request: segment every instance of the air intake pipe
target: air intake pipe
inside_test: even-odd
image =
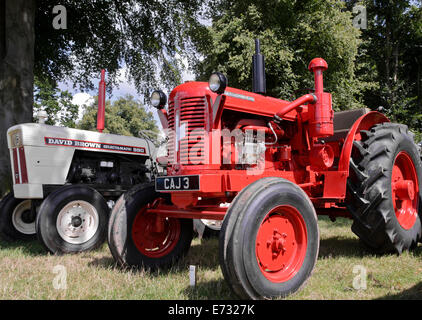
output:
[[[328,64],[323,58],[315,58],[310,63],[308,69],[314,73],[315,89],[314,95],[317,97],[315,104],[309,104],[309,128],[310,136],[316,138],[328,137],[333,135],[333,117],[334,113],[332,107],[332,101],[331,94],[323,91],[323,72],[328,69]]]

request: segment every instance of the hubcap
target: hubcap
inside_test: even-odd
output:
[[[416,221],[418,214],[419,188],[418,179],[413,161],[407,153],[402,150],[396,157],[392,170],[391,184],[392,190],[392,199],[396,217],[400,225],[406,230],[411,229]]]
[[[140,252],[144,255],[151,258],[160,258],[172,252],[179,240],[181,232],[181,227],[178,219],[162,218],[155,214],[146,213],[147,206],[139,211],[134,221],[132,228],[132,238],[135,245]]]
[[[90,240],[95,234],[99,225],[99,216],[97,210],[93,205],[85,201],[72,201],[62,208],[58,215],[56,223],[57,230],[61,238],[67,242],[73,244],[82,244]]]
[[[305,258],[307,246],[307,235],[305,222],[297,209],[291,206],[286,205],[282,205],[274,208],[266,215],[258,231],[256,239],[256,256],[260,270],[267,279],[273,282],[284,282],[294,277],[301,267]]]
[[[35,215],[31,211],[31,200],[24,200],[17,205],[13,211],[12,216],[12,223],[15,229],[20,232],[24,234],[30,235],[36,233],[35,226]]]

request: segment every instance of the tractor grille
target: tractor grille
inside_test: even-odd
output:
[[[168,119],[170,132],[169,132],[168,155],[170,164],[178,163],[186,165],[199,164],[203,164],[205,159],[205,128],[206,124],[205,117],[205,97],[190,97],[188,98],[181,98],[175,102],[170,100],[169,105]],[[177,140],[179,136],[180,141]]]

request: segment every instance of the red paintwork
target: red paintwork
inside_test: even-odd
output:
[[[323,91],[323,82],[322,73],[328,67],[322,58],[312,60],[309,67],[315,77],[315,92],[301,97],[292,102],[277,99],[229,87],[220,95],[213,93],[205,82],[187,82],[175,88],[170,95],[167,113],[159,110],[163,126],[169,129],[168,160],[167,176],[200,175],[200,189],[196,191],[165,191],[171,193],[171,205],[161,204],[147,211],[161,216],[191,218],[223,219],[226,212],[217,206],[220,202],[230,203],[237,193],[253,182],[264,177],[281,177],[297,184],[307,193],[316,208],[331,216],[348,216],[348,212],[342,209],[346,194],[346,184],[349,173],[349,162],[354,140],[360,140],[360,130],[367,130],[378,123],[389,121],[385,116],[377,112],[371,112],[358,119],[352,127],[346,138],[325,143],[320,140],[333,135],[333,113],[330,94]],[[247,129],[265,134],[266,148],[261,166],[257,165],[242,167],[233,162],[240,154],[235,145],[238,133],[245,134]],[[212,206],[201,207],[204,198],[214,202]],[[227,131],[232,135],[226,136]]]
[[[17,148],[14,148],[13,151],[13,168],[15,184],[19,184],[20,182],[20,178],[18,162],[18,155]]]
[[[163,219],[155,215],[148,214],[146,211],[146,206],[140,210],[136,216],[132,226],[132,240],[139,251],[144,255],[151,258],[159,258],[171,253],[179,240],[181,231],[180,222],[178,219]]]
[[[359,132],[362,130],[368,130],[376,124],[378,123],[389,122],[389,119],[379,112],[373,111],[360,117],[353,125],[348,134],[344,142],[343,148],[341,154],[339,162],[339,170],[349,173],[349,163],[353,145],[353,141],[357,140],[360,141],[361,139]]]
[[[256,257],[260,271],[267,279],[274,283],[286,282],[295,276],[302,266],[306,254],[307,246],[307,232],[305,223],[300,213],[296,208],[286,205],[282,205],[274,208],[269,211],[261,224],[256,237],[255,246]]]
[[[24,147],[19,147],[17,148],[13,148],[12,150],[13,162],[13,171],[15,184],[24,184],[28,183],[28,176],[26,164],[26,159],[25,154]]]
[[[28,183],[28,176],[27,171],[25,154],[24,147],[19,147],[19,156],[21,175],[21,183],[24,184]]]
[[[418,216],[419,189],[418,179],[415,167],[411,158],[406,152],[402,151],[396,156],[392,171],[391,183],[393,204],[398,222],[404,229],[408,230],[412,228]]]
[[[105,85],[106,87],[105,80],[105,71],[103,68],[101,71],[101,79],[99,85],[98,103],[97,124],[97,129],[100,133],[104,130],[105,116]]]

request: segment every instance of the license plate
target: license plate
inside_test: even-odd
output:
[[[189,176],[175,176],[157,177],[155,181],[155,187],[156,191],[192,191],[199,190],[199,175],[191,175]]]

